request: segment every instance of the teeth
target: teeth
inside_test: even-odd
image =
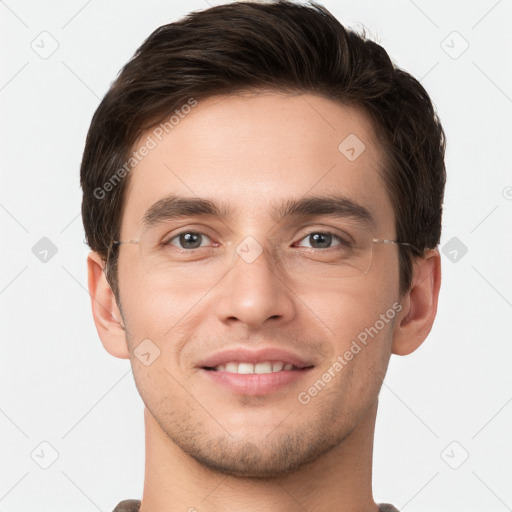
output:
[[[221,366],[216,367],[216,370],[220,371],[224,370],[224,368],[222,368],[222,366],[226,366],[225,367],[225,371],[232,373],[238,373],[238,363],[234,362],[230,362],[225,365],[219,365]]]
[[[274,362],[272,366],[272,371],[275,372],[280,371],[283,369],[284,363],[280,362]]]
[[[218,371],[225,371],[230,373],[247,374],[261,374],[292,370],[293,369],[298,369],[293,364],[289,363],[286,364],[282,362],[262,362],[255,364],[243,362],[238,363],[236,362],[230,362],[216,366],[213,370]]]
[[[254,373],[258,374],[271,373],[273,372],[273,368],[272,363],[268,362],[262,362],[255,365],[254,366]]]
[[[254,365],[249,363],[240,363],[238,367],[238,373],[241,374],[249,374],[254,373]]]

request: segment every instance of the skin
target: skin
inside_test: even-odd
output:
[[[210,218],[181,220],[175,227],[189,226],[209,228],[207,234],[232,250],[248,235],[257,240],[265,250],[251,265],[236,256],[220,275],[206,258],[191,274],[183,264],[180,271],[166,276],[143,267],[138,244],[122,244],[119,255],[120,310],[105,278],[101,257],[92,251],[88,258],[89,286],[95,323],[104,348],[115,357],[130,359],[136,384],[145,405],[146,467],[141,512],[198,511],[224,512],[236,510],[253,511],[364,512],[377,511],[371,488],[373,442],[378,396],[391,354],[407,355],[420,346],[430,331],[436,313],[440,279],[440,254],[434,249],[415,261],[412,289],[400,297],[397,246],[374,244],[372,264],[367,274],[336,283],[292,281],[275,266],[267,234],[278,228],[270,216],[270,202],[339,191],[367,208],[376,220],[374,237],[395,239],[394,214],[379,167],[382,151],[375,139],[372,123],[363,112],[311,94],[293,95],[269,91],[258,94],[230,95],[202,100],[131,172],[121,227],[121,240],[137,238],[145,210],[168,193],[227,201],[236,211],[229,223]],[[275,346],[292,350],[316,365],[307,376],[273,394],[243,397],[207,380],[195,366],[201,358],[227,347]],[[305,406],[296,396],[313,385],[364,329],[372,325],[396,302],[403,309]],[[352,163],[337,148],[348,134],[356,134],[367,147]],[[161,355],[146,367],[134,354],[134,349],[147,337],[159,348]],[[314,227],[336,226],[336,221],[327,217],[313,222]],[[301,225],[284,242],[296,242]]]

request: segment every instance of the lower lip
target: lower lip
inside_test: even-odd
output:
[[[202,367],[201,371],[208,378],[217,383],[225,386],[236,394],[254,396],[268,394],[279,390],[303,378],[313,367],[261,374],[239,374],[223,371],[207,370]]]

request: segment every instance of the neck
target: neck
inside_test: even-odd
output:
[[[372,497],[372,460],[374,429],[378,402],[375,402],[351,433],[336,447],[309,464],[292,473],[269,479],[245,478],[217,473],[206,468],[180,449],[162,430],[150,412],[145,407],[146,459],[144,489],[140,512],[172,512],[176,511],[199,512],[229,512],[235,510],[277,512],[288,511],[331,512],[377,512],[378,508]]]

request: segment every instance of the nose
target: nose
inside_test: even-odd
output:
[[[230,271],[217,287],[215,307],[218,318],[224,323],[239,323],[244,324],[251,329],[257,329],[268,321],[277,322],[281,325],[291,321],[296,313],[296,305],[293,291],[285,281],[271,255],[267,250],[263,250],[256,259],[244,258],[242,253],[236,254]]]

